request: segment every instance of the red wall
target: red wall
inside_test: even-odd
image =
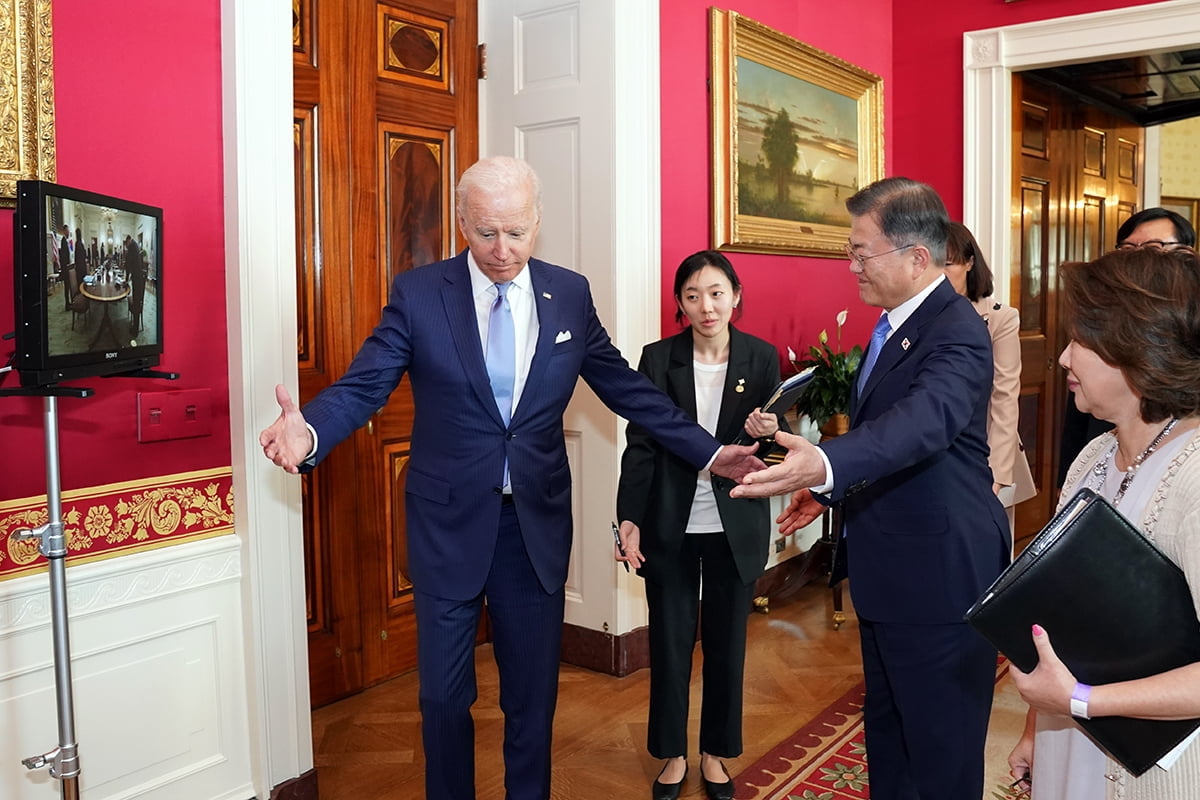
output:
[[[709,101],[706,83],[709,71],[708,0],[660,0],[662,143],[662,325],[664,334],[679,331],[674,319],[673,276],[678,264],[690,253],[711,247]],[[834,334],[836,313],[845,307],[851,310],[842,336],[846,346],[867,341],[878,313],[861,303],[846,260],[743,253],[728,253],[744,285],[743,316],[737,327],[775,344],[784,354],[789,345],[798,352],[814,342],[823,328]],[[891,109],[892,14],[890,4],[873,0],[845,0],[833,8],[819,0],[734,0],[719,5],[862,67],[883,77],[886,147],[891,150],[892,130],[886,119]]]
[[[58,183],[164,207],[163,275],[165,319],[163,368],[182,373],[176,382],[107,378],[73,383],[96,389],[92,398],[58,401],[63,490],[230,465],[224,259],[219,0],[177,3],[146,0],[100,3],[89,0],[54,0],[53,9]],[[45,493],[42,399],[0,397],[0,421],[5,453],[0,465],[0,500]],[[136,435],[137,392],[208,387],[212,388],[212,437],[139,445]],[[12,211],[5,208],[0,217],[0,331],[12,330]],[[11,351],[11,341],[0,344],[0,361]],[[2,386],[16,386],[18,378],[10,373]]]
[[[880,75],[884,82],[885,174],[907,176],[931,183],[941,193],[953,217],[962,213],[962,145],[963,127],[962,34],[967,31],[1143,4],[1146,0],[1035,0],[1007,3],[997,0],[964,3],[960,0],[845,0],[834,5],[818,0],[731,0],[721,5]],[[707,0],[660,0],[662,100],[662,332],[676,332],[671,282],[676,267],[685,255],[710,246],[708,97],[705,82],[708,72]],[[861,304],[845,260],[730,253],[745,287],[745,315],[739,327],[784,348],[812,345],[821,329],[834,327],[834,315],[843,308],[851,309],[843,341],[865,344],[878,312]],[[998,201],[1008,203],[1007,191],[998,194]]]
[[[906,44],[894,48],[892,88],[887,118],[895,133],[889,158],[889,173],[906,175],[932,184],[943,197],[952,216],[961,215],[963,190],[963,69],[962,38],[963,32],[1148,4],[1145,0],[1028,0],[1008,3],[996,1],[965,3],[960,0],[892,0],[894,42]],[[1009,204],[1008,187],[997,187],[996,202]]]
[[[53,5],[59,182],[164,207],[164,276],[167,350],[162,367],[182,373],[178,382],[112,379],[84,382],[97,390],[92,399],[59,401],[63,489],[69,489],[229,465],[230,459],[224,277],[219,2],[165,3],[154,0],[96,3],[91,0],[57,0]],[[962,105],[961,35],[964,31],[1141,4],[1138,0],[1053,0],[963,3],[958,0],[845,0],[834,7],[816,0],[737,0],[725,6],[883,76],[887,172],[929,181],[943,193],[952,214],[961,211]],[[660,0],[661,25],[663,236],[663,331],[675,331],[670,281],[677,263],[688,253],[710,246],[707,0]],[[866,342],[875,312],[861,305],[844,261],[751,254],[731,254],[746,287],[743,328],[784,348],[808,345],[842,307],[851,308],[846,342]],[[0,501],[44,492],[42,404],[38,399],[0,398],[0,426],[5,458],[0,464]],[[213,388],[213,437],[149,444],[136,442],[136,393],[194,387]],[[0,213],[0,298],[10,298],[12,260],[10,211]],[[12,302],[0,299],[0,330],[12,329]]]

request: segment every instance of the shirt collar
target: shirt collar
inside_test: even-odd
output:
[[[902,326],[931,293],[936,289],[939,284],[946,280],[945,274],[943,272],[929,285],[912,297],[887,312],[889,326],[893,332]]]
[[[478,297],[481,293],[493,291],[494,282],[482,273],[468,248],[467,255],[468,271],[470,276],[472,288],[472,295]],[[529,267],[527,263],[510,283],[525,292],[532,292],[532,288]]]

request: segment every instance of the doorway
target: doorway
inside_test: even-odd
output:
[[[1014,110],[1013,73],[1058,64],[1092,61],[1139,52],[1186,48],[1200,43],[1200,0],[1183,0],[965,33],[965,71],[964,221],[988,249],[989,261],[994,267],[999,300],[1020,302],[1012,288],[1019,292],[1022,249],[1019,225],[1013,225],[1012,214],[1017,208],[997,197],[994,186],[1015,186],[1013,162],[1019,149],[1011,123]],[[1145,129],[1142,192],[1138,207],[1158,204],[1157,130]],[[1058,357],[1054,338],[1046,342],[1047,352],[1038,356],[1038,365],[1046,363],[1043,356]],[[1026,528],[1035,522],[1026,518]]]
[[[293,17],[293,132],[296,209],[297,352],[301,404],[338,378],[378,321],[396,274],[454,255],[459,246],[453,211],[453,185],[478,154],[478,84],[477,13],[475,0],[410,0],[403,8],[385,3],[296,0]],[[320,468],[303,476],[304,551],[310,698],[313,706],[323,705],[416,667],[416,632],[412,585],[408,577],[404,498],[414,406],[406,379],[366,424],[332,451]]]

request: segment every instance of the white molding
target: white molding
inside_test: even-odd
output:
[[[231,454],[236,502],[235,530],[243,546],[242,616],[252,779],[257,797],[268,797],[275,786],[313,768],[305,619],[302,510],[299,479],[272,466],[261,454],[256,435],[278,415],[273,386],[282,383],[296,396],[298,383],[296,352],[292,56],[292,5],[286,0],[222,0],[222,29],[227,311],[230,380]]]
[[[71,622],[93,614],[240,579],[240,542],[232,535],[205,540],[71,567],[67,570],[67,594]],[[0,583],[0,638],[22,630],[47,625],[51,622],[47,579],[45,574],[36,574]]]
[[[643,344],[661,338],[661,282],[663,274],[661,240],[661,181],[660,28],[659,3],[640,0],[622,0],[617,3],[615,34],[617,49],[615,56],[613,153],[614,297],[611,325],[614,342],[630,362],[636,364]],[[614,566],[616,599],[612,632],[619,635],[648,624],[643,582]],[[625,443],[625,420],[617,419],[612,479],[614,491],[619,477],[619,459]]]
[[[996,277],[997,295],[1006,293],[1012,263],[1011,207],[1011,163],[1013,143],[1011,129],[1011,73],[1058,64],[1076,63],[1135,53],[1186,48],[1200,44],[1200,0],[1174,0],[1158,3],[964,33],[964,220],[987,249]]]

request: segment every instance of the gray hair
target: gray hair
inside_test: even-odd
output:
[[[905,177],[890,177],[875,182],[863,188],[846,201],[847,209],[855,218],[874,214],[881,230],[888,240],[898,246],[921,244],[927,248],[935,265],[941,267],[945,262],[949,217],[941,198],[931,186]]]
[[[461,176],[456,189],[456,211],[461,216],[465,216],[468,195],[474,189],[481,189],[489,193],[500,193],[530,190],[536,214],[540,220],[542,212],[542,191],[540,179],[531,166],[523,160],[507,156],[495,156],[482,159],[466,169]]]

